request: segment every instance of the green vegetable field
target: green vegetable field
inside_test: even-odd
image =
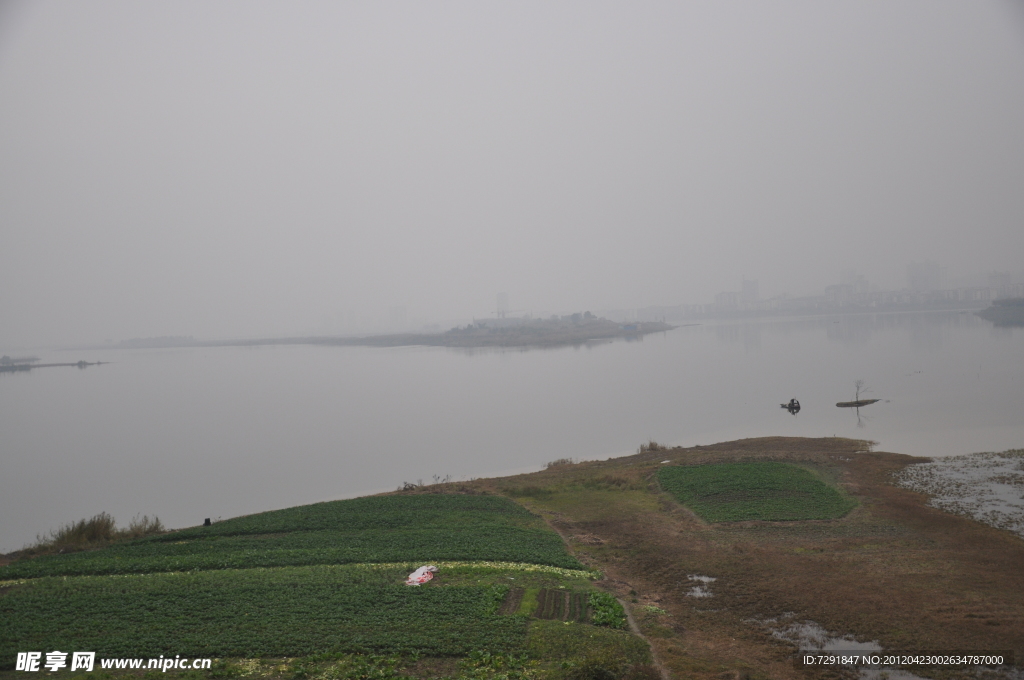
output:
[[[330,652],[422,653],[439,656],[466,654],[475,649],[502,651],[521,648],[526,638],[526,618],[496,614],[509,586],[492,585],[410,588],[402,584],[407,568],[375,569],[315,566],[112,577],[39,578],[0,599],[0,658],[7,662],[23,649],[89,649],[101,656],[148,657],[179,654],[195,657],[235,657],[296,656]]]
[[[352,664],[398,663],[396,658],[446,658],[523,660],[540,648],[533,626],[548,616],[510,596],[511,591],[548,589],[575,606],[573,621],[560,621],[557,635],[542,646],[572,648],[600,643],[628,651],[629,658],[646,659],[646,646],[627,633],[609,630],[625,626],[622,608],[611,595],[593,593],[592,574],[568,553],[561,539],[541,519],[508,499],[499,496],[423,494],[386,496],[323,503],[258,514],[116,544],[101,549],[18,560],[0,569],[0,669],[11,668],[18,652],[28,650],[89,650],[101,658],[150,658],[179,655],[191,658],[322,658],[326,655],[347,655]],[[423,564],[437,564],[442,569],[431,582],[415,588],[403,584],[408,574]],[[576,632],[576,628],[607,631],[600,634]]]
[[[804,468],[792,464],[772,462],[752,462],[689,466],[673,466],[660,468],[657,476],[662,488],[705,520],[711,522],[754,520],[782,521],[787,520],[831,519],[843,516],[855,506],[856,502],[848,498]]]
[[[25,560],[0,568],[0,580],[41,576],[119,574],[324,564],[375,563],[452,560],[489,560],[534,563],[581,570],[582,565],[567,553],[560,538],[526,510],[504,497],[433,494],[429,495],[372,497],[315,504],[247,516],[90,551]]]

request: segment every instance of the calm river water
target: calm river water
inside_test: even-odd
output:
[[[204,520],[393,489],[401,483],[451,475],[455,479],[535,470],[555,458],[600,459],[632,453],[642,441],[689,445],[766,435],[843,436],[877,440],[885,451],[937,456],[1024,447],[1024,329],[996,329],[970,312],[828,316],[795,319],[705,323],[645,338],[576,348],[471,352],[441,348],[279,347],[36,352],[45,361],[104,360],[112,364],[84,369],[56,367],[0,376],[0,553],[14,550],[60,524],[108,511],[124,525],[136,514],[158,515],[168,527],[192,526]],[[853,398],[856,379],[863,379],[879,402],[856,413],[834,405]],[[795,396],[804,408],[796,417],[778,407]]]

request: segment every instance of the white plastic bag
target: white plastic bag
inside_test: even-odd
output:
[[[438,572],[438,567],[431,565],[419,567],[415,572],[411,573],[405,582],[406,585],[413,586],[418,586],[429,581],[433,578],[433,572]]]

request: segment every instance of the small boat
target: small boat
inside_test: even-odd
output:
[[[881,399],[869,399],[865,400],[861,400],[846,402],[839,402],[835,405],[838,407],[859,407],[864,406],[878,402]]]

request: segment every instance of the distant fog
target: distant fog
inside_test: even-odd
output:
[[[853,275],[888,289],[911,287],[914,263],[935,263],[948,285],[984,285],[994,273],[1024,283],[1024,9],[1010,0],[867,2],[531,2],[213,3],[175,2],[5,2],[0,16],[0,354],[25,347],[169,335],[209,338],[430,327],[495,314],[502,292],[506,312],[542,314],[708,302],[755,279],[761,296],[814,294]]]

